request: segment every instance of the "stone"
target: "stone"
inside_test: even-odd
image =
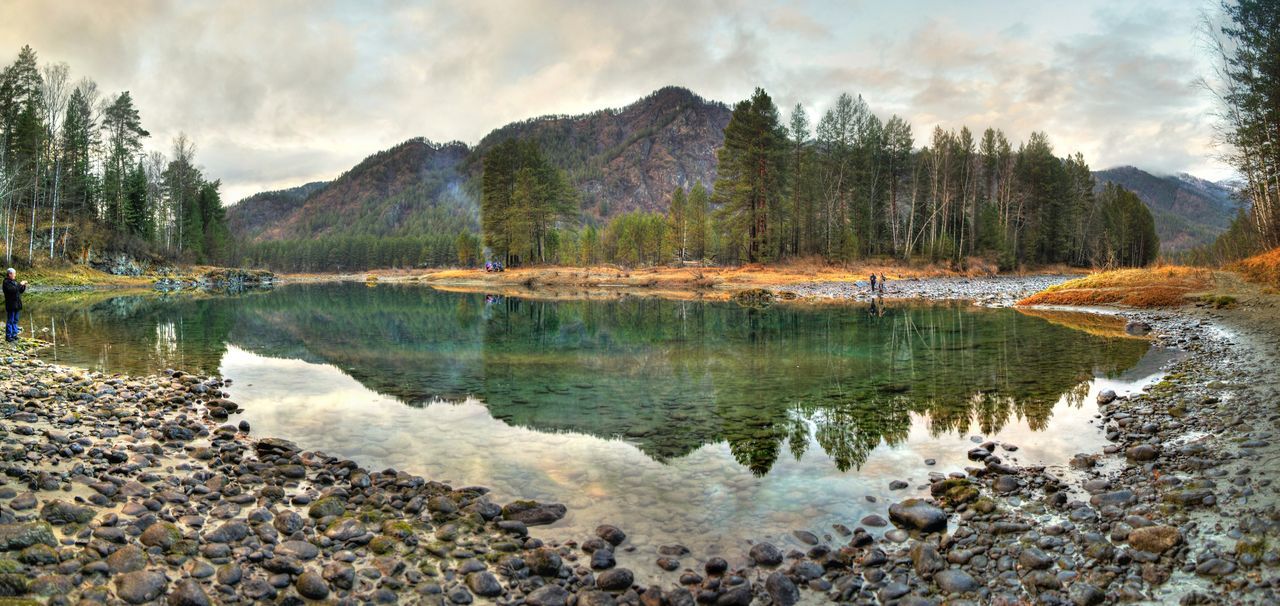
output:
[[[1114,390],[1106,389],[1098,393],[1097,400],[1098,403],[1104,405],[1115,401],[1118,396]]]
[[[168,583],[163,573],[149,570],[138,570],[117,575],[114,580],[117,596],[126,602],[132,604],[141,604],[154,600],[164,593]]]
[[[619,567],[600,573],[596,578],[596,585],[598,589],[609,591],[623,591],[630,588],[634,581],[634,575],[629,569]]]
[[[12,524],[0,524],[0,551],[8,551],[23,550],[34,545],[45,545],[53,547],[59,544],[54,537],[54,531],[49,524],[41,523],[41,521],[24,521],[24,523]]]
[[[1140,444],[1126,449],[1126,457],[1132,461],[1143,462],[1154,460],[1159,454],[1158,448],[1149,444]]]
[[[467,575],[466,582],[469,589],[476,595],[483,597],[497,597],[503,593],[503,589],[497,578],[490,571],[482,571],[478,572],[473,572]]]
[[[800,596],[799,590],[792,580],[780,571],[774,571],[767,578],[765,582],[765,589],[775,605],[780,606],[793,606],[799,602]]]
[[[59,500],[53,500],[45,503],[41,510],[41,518],[47,522],[55,526],[70,524],[86,524],[95,517],[95,511],[90,507],[84,506]]]
[[[1068,597],[1075,606],[1096,606],[1103,603],[1106,598],[1105,593],[1097,587],[1088,583],[1077,581],[1071,585],[1068,591]]]
[[[889,509],[890,520],[896,525],[907,530],[917,530],[923,532],[941,532],[947,529],[947,514],[939,508],[921,499],[913,498],[891,505]]]
[[[189,578],[180,580],[175,584],[173,589],[166,598],[168,606],[210,606],[210,599],[201,587],[199,582]]]
[[[284,510],[273,519],[273,527],[281,534],[287,536],[299,531],[305,526],[305,521],[303,517],[295,511],[289,510]]]
[[[326,497],[317,500],[310,504],[308,511],[308,516],[314,519],[318,519],[333,516],[340,516],[344,514],[346,510],[345,505],[341,500],[335,497]]]
[[[595,531],[596,535],[615,547],[625,541],[627,535],[620,529],[611,525],[602,525],[597,527]]]
[[[766,542],[762,542],[754,545],[749,552],[749,556],[758,566],[775,566],[782,563],[783,559],[783,554],[779,549],[770,543]]]
[[[526,598],[526,603],[529,606],[567,606],[570,595],[568,591],[558,585],[549,584],[541,587],[528,594]]]
[[[181,533],[175,525],[165,522],[157,522],[152,524],[143,532],[139,538],[139,542],[148,547],[158,547],[164,550],[168,550],[170,548],[183,538]]]
[[[524,501],[516,501],[503,507],[502,514],[505,519],[523,522],[527,526],[545,525],[553,523],[564,517],[568,510],[563,504],[545,504],[526,500]]]
[[[305,598],[313,600],[322,600],[328,597],[330,590],[328,584],[321,574],[314,571],[308,570],[299,575],[294,585],[299,595]]]
[[[1197,575],[1215,577],[1226,575],[1235,571],[1236,565],[1230,561],[1219,558],[1211,558],[1202,562],[1196,566],[1195,571]]]
[[[968,573],[962,570],[956,569],[946,569],[938,572],[934,574],[933,579],[941,591],[945,593],[965,593],[975,591],[979,588],[978,582]]]
[[[110,571],[114,574],[137,571],[145,568],[148,562],[145,552],[135,545],[127,545],[115,551],[105,559]]]
[[[1129,533],[1127,539],[1130,545],[1135,549],[1152,553],[1161,554],[1182,542],[1181,532],[1176,527],[1161,525],[1133,529]]]
[[[537,575],[548,577],[554,577],[558,576],[562,563],[562,559],[556,551],[548,547],[541,547],[527,554],[524,560],[530,571]]]
[[[888,523],[885,519],[877,514],[870,514],[864,517],[859,521],[862,525],[875,528],[886,526]]]
[[[1034,570],[1040,570],[1048,568],[1053,565],[1054,559],[1043,551],[1036,547],[1026,547],[1022,551],[1019,557],[1019,565],[1025,569]]]

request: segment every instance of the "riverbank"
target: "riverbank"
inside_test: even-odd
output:
[[[373,471],[221,424],[236,409],[221,397],[226,386],[215,378],[163,374],[133,378],[104,376],[43,364],[29,347],[14,351],[0,374],[0,388],[6,395],[3,448],[11,491],[0,485],[0,536],[34,537],[8,542],[8,581],[18,590],[77,598],[104,594],[142,602],[165,591],[181,594],[170,603],[201,603],[201,594],[219,601],[316,596],[465,603],[491,594],[500,601],[554,604],[575,593],[578,603],[746,603],[753,598],[789,604],[797,596],[865,602],[937,603],[946,597],[980,603],[1027,600],[1103,603],[1143,596],[1167,601],[1194,592],[1266,602],[1275,579],[1273,444],[1275,386],[1276,308],[1264,296],[1225,310],[1198,308],[1173,312],[1124,312],[1129,319],[1148,323],[1158,343],[1187,351],[1163,381],[1142,394],[1123,394],[1100,405],[1113,446],[1046,469],[1019,467],[1017,444],[975,444],[972,469],[931,479],[934,502],[882,503],[883,512],[833,528],[795,529],[803,548],[790,551],[760,543],[728,562],[671,545],[640,554],[617,529],[602,527],[597,536],[527,539],[528,524],[563,515],[557,506],[504,508],[486,501],[484,489],[451,487],[402,474]],[[633,586],[638,576],[626,568],[640,557],[672,570],[656,588]],[[938,297],[959,288],[937,286]]]
[[[741,290],[819,286],[852,291],[866,287],[871,273],[887,277],[891,284],[903,281],[917,282],[942,278],[959,280],[1001,277],[1080,275],[1081,271],[1064,267],[1048,267],[1024,274],[997,274],[996,268],[975,261],[968,271],[955,271],[937,264],[909,265],[890,263],[865,263],[849,266],[799,262],[774,265],[749,265],[734,267],[650,267],[631,269],[609,266],[579,267],[521,267],[499,272],[486,272],[482,269],[381,270],[346,274],[296,274],[283,276],[289,282],[331,281],[336,280],[387,283],[421,283],[445,290],[555,299],[580,297],[604,298],[630,294],[659,296],[676,299],[726,300]]]

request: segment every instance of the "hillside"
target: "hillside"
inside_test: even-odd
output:
[[[1237,203],[1230,188],[1188,175],[1158,176],[1131,166],[1123,166],[1094,172],[1098,189],[1110,181],[1136,193],[1152,212],[1161,242],[1161,252],[1165,254],[1175,253],[1212,242],[1217,235],[1226,230],[1236,213]]]
[[[244,199],[230,208],[227,215],[228,227],[233,234],[246,239],[255,239],[266,229],[272,226],[275,219],[287,216],[296,211],[310,195],[326,186],[329,182],[317,181],[293,188],[259,193]]]
[[[457,170],[471,152],[467,145],[457,142],[437,144],[418,137],[369,157],[333,181],[249,197],[226,209],[229,227],[236,237],[254,241],[309,238],[329,236],[398,236],[438,233],[454,234],[478,229],[478,205],[465,193],[464,179]]]
[[[252,195],[227,209],[228,222],[233,235],[252,242],[322,236],[391,236],[459,233],[478,230],[478,203],[469,195],[468,180],[478,179],[485,150],[512,136],[534,140],[553,164],[567,172],[580,192],[584,214],[597,219],[636,209],[664,210],[667,198],[677,186],[688,187],[698,181],[709,187],[715,179],[716,149],[721,145],[730,110],[725,105],[704,100],[686,89],[667,87],[620,109],[603,110],[578,116],[547,116],[510,124],[488,134],[474,150],[461,143],[436,144],[419,137],[369,157],[334,181],[313,183],[296,188]]]
[[[577,116],[547,116],[510,124],[491,132],[478,144],[472,170],[478,170],[478,161],[489,148],[505,139],[516,138],[536,141],[553,164],[567,172],[581,193],[581,203],[583,212],[598,219],[638,209],[653,211],[665,210],[669,195],[677,186],[687,188],[697,181],[710,188],[716,176],[716,150],[723,144],[723,132],[732,110],[722,103],[708,101],[683,88],[667,86],[621,109],[604,110]]]

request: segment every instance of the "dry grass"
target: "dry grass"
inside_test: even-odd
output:
[[[1269,251],[1238,262],[1228,268],[1242,275],[1247,281],[1268,286],[1275,289],[1280,289],[1280,248],[1276,248]]]
[[[75,265],[63,267],[37,267],[18,271],[19,279],[29,281],[32,286],[41,287],[144,287],[151,284],[153,278],[142,276],[136,277],[108,274],[83,265]]]
[[[1175,266],[1117,270],[1096,273],[1051,287],[1020,302],[1019,305],[1061,305],[1070,306],[1117,305],[1140,308],[1174,307],[1189,303],[1188,295],[1213,289],[1216,280],[1212,270]]]

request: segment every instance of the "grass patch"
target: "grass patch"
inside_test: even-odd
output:
[[[105,286],[149,286],[153,278],[142,276],[137,277],[127,276],[119,276],[100,271],[84,265],[74,265],[65,267],[41,267],[19,270],[18,279],[27,281],[33,286],[82,287]]]
[[[1238,273],[1248,281],[1280,289],[1280,248],[1276,248],[1269,251],[1243,260],[1231,265],[1227,268]]]
[[[1152,268],[1116,270],[1097,273],[1056,285],[1019,302],[1019,305],[1065,305],[1070,306],[1117,305],[1141,308],[1173,307],[1187,304],[1187,295],[1212,289],[1214,285],[1214,276],[1211,270],[1176,266]]]

